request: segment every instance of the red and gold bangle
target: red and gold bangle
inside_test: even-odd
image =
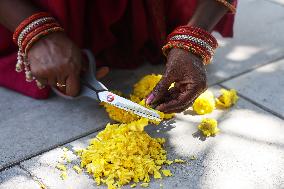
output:
[[[225,0],[215,0],[220,3],[229,9],[229,11],[231,11],[234,15],[236,12],[236,7],[227,1]]]
[[[48,35],[49,34],[56,32],[64,32],[64,29],[61,27],[55,27],[51,28],[44,30],[40,32],[32,38],[30,40],[26,45],[25,48],[24,52],[26,53],[24,54],[27,54],[29,50],[35,42],[36,42],[40,39]]]
[[[210,33],[203,29],[197,27],[191,26],[187,26],[187,25],[185,26],[180,26],[175,29],[173,33],[176,32],[188,33],[192,33],[199,34],[201,36],[203,36],[207,38],[207,40],[211,41],[213,43],[211,44],[215,46],[219,43],[217,41]]]
[[[25,36],[25,39],[22,41],[21,48],[24,50],[28,42],[35,36],[39,33],[50,28],[59,27],[61,26],[57,23],[49,23],[51,24],[46,24],[42,26],[38,27]]]
[[[164,46],[163,46],[162,50],[164,55],[167,56],[169,51],[173,48],[178,48],[183,49],[196,55],[202,58],[204,64],[209,64],[212,56],[207,53],[206,52],[204,49],[199,47],[199,46],[188,43],[186,43],[179,41],[170,41]]]
[[[34,79],[31,72],[30,66],[28,60],[28,52],[33,45],[40,39],[51,33],[58,32],[63,32],[64,30],[56,21],[53,17],[51,17],[49,13],[44,12],[40,12],[33,15],[24,20],[16,29],[13,35],[13,39],[15,43],[19,46],[16,68],[16,72],[21,72],[24,67],[26,77],[26,81],[30,82],[34,80]],[[39,88],[40,88],[44,87],[36,79],[36,84],[37,84]]]
[[[200,28],[192,26],[178,26],[170,35],[169,33],[168,39],[175,35],[182,34],[194,35],[199,38],[201,38],[211,44],[213,48],[217,48],[218,47],[218,43],[216,39],[208,32]]]
[[[17,39],[22,30],[28,25],[32,22],[38,19],[43,17],[47,17],[51,15],[50,14],[46,12],[40,12],[35,14],[34,14],[31,16],[27,18],[23,21],[20,24],[15,30],[14,34],[13,35],[13,40],[17,45]]]
[[[208,39],[206,36],[198,34],[199,33],[191,32],[175,32],[171,33],[169,36],[168,34],[167,41],[170,41],[172,37],[179,35],[186,35],[198,38],[204,41],[209,44],[212,48],[216,49],[218,46],[218,44],[213,41]]]

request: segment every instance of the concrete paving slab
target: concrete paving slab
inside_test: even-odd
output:
[[[284,68],[284,59],[262,67],[255,70],[251,72],[238,77],[221,84],[229,88],[234,88],[238,90],[240,94],[241,94],[255,102],[265,107],[278,114],[284,118],[284,82],[283,78]]]
[[[28,157],[62,143],[67,142],[79,136],[95,131],[105,125],[108,120],[108,118],[104,110],[97,103],[87,99],[83,100],[73,101],[64,100],[58,97],[51,97],[50,99],[41,101],[32,99],[15,93],[2,88],[0,88],[0,131],[1,144],[0,147],[0,169],[12,163]]]
[[[266,0],[243,0],[239,1],[238,8],[235,20],[234,33],[233,39],[226,39],[216,35],[219,41],[220,48],[217,49],[214,59],[213,64],[208,65],[209,83],[215,83],[258,66],[283,57],[284,53],[283,45],[284,39],[281,34],[284,32],[284,7]]]
[[[162,183],[164,189],[170,189],[175,188],[184,189],[191,188],[195,189],[234,188],[280,188],[284,183],[284,137],[283,135],[284,129],[282,120],[266,112],[241,98],[237,105],[231,109],[226,111],[217,110],[213,113],[205,116],[192,115],[191,109],[185,112],[177,115],[175,119],[167,121],[158,126],[150,126],[146,127],[146,131],[153,137],[164,137],[167,139],[166,148],[170,159],[179,158],[185,159],[188,163],[175,165],[168,167],[174,174],[174,176],[160,180],[152,181],[149,188],[158,189]],[[42,155],[21,163],[21,165],[39,178],[51,189],[67,188],[71,185],[73,189],[86,189],[97,188],[90,176],[85,174],[77,175],[71,168],[73,164],[79,164],[77,157],[72,157],[73,162],[69,166],[68,179],[63,182],[60,178],[60,172],[54,168],[63,152],[62,149],[58,148]],[[197,126],[203,117],[213,117],[218,120],[221,133],[214,137],[205,138],[197,132]],[[95,136],[95,134],[65,145],[70,149],[86,147],[89,139]],[[192,155],[196,156],[198,160],[189,160]],[[131,188],[128,186],[122,188]]]
[[[40,185],[36,182],[23,170],[20,167],[16,166],[12,168],[1,172],[0,173],[0,189],[40,189]]]

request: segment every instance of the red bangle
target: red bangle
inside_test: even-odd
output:
[[[177,35],[187,35],[195,37],[200,39],[208,43],[208,45],[209,43],[211,47],[215,49],[218,47],[218,44],[214,43],[205,36],[194,32],[186,32],[188,33],[180,32],[174,32],[170,34],[169,34],[167,38],[167,41],[170,41],[172,37],[176,36]]]
[[[192,35],[191,34],[206,41],[214,48],[216,48],[218,47],[218,43],[216,39],[208,32],[200,28],[199,28],[192,26],[178,26],[170,35],[169,33],[168,40],[175,35],[182,34]]]
[[[61,26],[57,23],[48,23],[50,24],[46,24],[42,26],[37,27],[37,28],[32,31],[26,36],[22,42],[21,47],[24,51],[25,49],[25,48],[28,42],[35,36],[39,33],[50,28],[57,27]]]
[[[40,13],[36,13],[22,21],[19,25],[15,30],[14,34],[13,35],[13,40],[14,42],[18,40],[17,39],[21,32],[27,25],[36,20],[43,17],[47,17],[51,15],[50,14],[46,12],[38,12]]]
[[[24,51],[25,53],[26,54],[27,54],[29,50],[35,42],[36,42],[40,39],[46,36],[51,33],[58,32],[62,32],[65,30],[61,27],[52,27],[54,28],[50,28],[42,31],[36,35],[32,38],[30,40],[27,44]]]
[[[183,49],[187,51],[191,52],[196,55],[202,58],[204,64],[208,64],[210,62],[212,55],[208,54],[208,52],[203,48],[198,45],[193,44],[185,42],[179,41],[170,41],[164,46],[163,46],[162,50],[164,55],[167,56],[169,51],[173,48],[178,48]]]

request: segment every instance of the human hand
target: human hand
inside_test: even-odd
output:
[[[152,106],[156,107],[157,110],[167,113],[181,112],[187,109],[200,94],[205,91],[207,87],[206,76],[206,71],[202,61],[202,59],[191,53],[182,49],[174,48],[169,52],[166,66],[166,70],[161,80],[153,90],[147,98],[146,103]],[[169,89],[172,83],[175,83],[173,88]]]
[[[64,33],[52,33],[34,44],[28,53],[29,63],[30,61],[32,75],[39,81],[43,84],[47,85],[47,84],[58,88],[62,92],[70,96],[75,96],[79,93],[80,87],[80,73],[87,69],[87,63],[83,64],[82,56],[81,51]],[[109,71],[108,67],[101,67],[96,73],[97,80],[103,78]],[[61,86],[56,86],[58,82]]]

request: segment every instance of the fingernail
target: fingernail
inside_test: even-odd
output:
[[[153,100],[154,99],[154,95],[151,93],[146,100],[146,104],[149,105]]]

